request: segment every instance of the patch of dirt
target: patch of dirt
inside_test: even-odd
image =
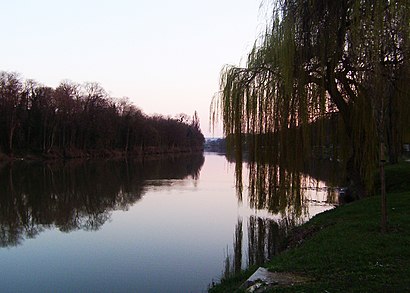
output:
[[[260,267],[251,277],[247,279],[240,289],[245,289],[245,292],[254,293],[259,293],[264,292],[268,289],[275,286],[291,286],[308,282],[313,280],[312,279],[302,275],[288,272],[269,272],[266,268]]]

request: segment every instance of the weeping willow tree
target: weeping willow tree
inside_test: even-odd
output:
[[[277,0],[272,3],[272,16],[262,36],[256,42],[248,56],[246,67],[225,66],[221,75],[221,91],[214,99],[211,106],[213,110],[211,119],[215,122],[221,114],[225,134],[240,161],[243,137],[249,137],[250,156],[255,160],[264,155],[277,164],[286,162],[288,166],[295,166],[310,156],[315,148],[322,146],[333,147],[336,158],[344,163],[349,186],[356,197],[362,197],[374,192],[374,174],[378,161],[384,154],[384,144],[389,161],[395,163],[400,155],[403,135],[409,125],[410,107],[410,67],[409,63],[410,43],[410,0]]]

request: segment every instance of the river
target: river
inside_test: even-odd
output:
[[[319,180],[305,176],[303,202],[297,208],[286,205],[272,209],[270,205],[255,207],[255,203],[246,192],[248,184],[248,172],[245,163],[243,169],[243,194],[238,196],[235,179],[235,166],[222,155],[207,152],[206,154],[133,161],[112,161],[98,160],[38,163],[18,161],[11,164],[0,164],[0,273],[2,281],[1,291],[6,292],[205,292],[211,282],[218,282],[223,274],[228,274],[271,257],[278,251],[275,245],[280,235],[291,225],[301,223],[318,213],[334,207],[334,193]]]

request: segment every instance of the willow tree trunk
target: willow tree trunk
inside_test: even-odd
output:
[[[359,168],[356,163],[357,159],[356,155],[352,154],[350,158],[348,159],[346,168],[347,174],[347,178],[349,186],[348,187],[350,192],[353,199],[361,199],[367,196],[367,193],[366,186]]]
[[[385,177],[385,172],[384,168],[385,162],[385,149],[384,144],[382,141],[380,144],[380,170],[381,190],[381,230],[382,234],[387,232],[387,198],[386,194]]]

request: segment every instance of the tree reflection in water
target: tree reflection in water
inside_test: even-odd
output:
[[[287,221],[278,221],[274,219],[258,217],[259,216],[251,216],[248,218],[247,229],[247,248],[243,247],[243,220],[239,218],[235,230],[233,248],[233,255],[227,255],[225,261],[225,265],[223,277],[226,278],[240,273],[243,268],[255,265],[260,265],[270,259],[281,251],[287,231],[289,227]],[[245,260],[243,256],[245,250]]]
[[[236,183],[239,202],[245,199],[253,211],[263,211],[268,214],[264,217],[255,215],[239,219],[235,229],[233,245],[233,255],[227,255],[225,262],[225,270],[223,274],[225,278],[240,272],[243,268],[254,265],[260,265],[280,252],[283,247],[288,231],[292,228],[303,223],[317,213],[319,209],[313,210],[313,207],[323,207],[323,210],[330,208],[337,203],[337,187],[343,185],[343,174],[337,162],[329,160],[313,160],[309,162],[297,162],[292,160],[277,162],[272,162],[267,158],[259,154],[259,156],[245,154],[244,159],[247,168],[242,166],[242,157],[228,155],[228,160],[236,162]],[[248,175],[247,181],[243,177],[243,169],[247,169]],[[243,248],[244,234],[247,239],[247,249]],[[243,227],[245,221],[246,228]],[[247,263],[243,263],[246,258]]]
[[[0,247],[16,246],[20,244],[27,238],[32,238],[47,229],[56,228],[64,232],[68,232],[80,229],[85,230],[98,230],[110,217],[112,210],[126,210],[143,196],[144,190],[148,180],[166,179],[182,179],[190,176],[194,179],[198,178],[200,170],[204,162],[203,154],[191,154],[193,155],[170,156],[146,160],[111,160],[79,161],[31,162],[17,161],[10,164],[0,165]]]

